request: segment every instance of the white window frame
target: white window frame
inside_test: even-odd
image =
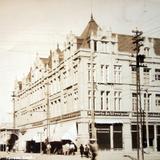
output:
[[[105,102],[104,103],[105,97],[104,98],[105,94],[105,91],[101,91],[100,96],[101,101],[100,106],[101,104],[101,110],[104,110],[104,106]]]
[[[156,68],[155,71],[155,81],[160,81],[160,68]]]
[[[136,93],[132,93],[132,111],[137,111],[137,94]]]
[[[151,99],[150,98],[151,97],[151,94],[149,93],[146,94],[146,93],[144,93],[144,111],[146,111],[146,107],[147,107],[147,111],[150,111],[150,107],[151,107]],[[146,106],[147,105],[147,106]]]
[[[160,108],[160,94],[156,94],[155,97],[155,106],[159,108]]]
[[[143,83],[146,85],[148,85],[150,81],[150,68],[143,68]]]
[[[114,82],[116,83],[120,83],[121,81],[121,70],[122,66],[120,65],[114,65]]]
[[[132,83],[135,84],[136,82],[136,68],[137,67],[133,66],[131,68],[132,79]]]
[[[121,103],[122,97],[121,99],[122,95],[122,92],[120,91],[115,91],[114,94],[114,110],[116,111],[120,111],[121,109]]]

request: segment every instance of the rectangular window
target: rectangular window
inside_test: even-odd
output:
[[[147,85],[148,85],[150,80],[150,69],[148,68],[143,68],[144,84]]]
[[[160,69],[155,69],[155,79],[156,81],[160,81]]]
[[[108,65],[101,65],[101,66],[100,70],[101,69],[100,73],[101,75],[100,74],[101,78],[101,82],[103,83],[107,83],[108,81]]]
[[[109,78],[109,74],[108,71],[109,73],[108,68],[109,68],[107,64],[105,67],[105,81],[108,82]]]
[[[94,91],[93,104],[94,109],[96,109],[96,100],[95,91]]]
[[[104,106],[104,91],[101,91],[101,110],[103,110]]]
[[[88,82],[91,82],[91,78],[93,78],[93,80],[94,82],[96,77],[96,73],[95,70],[96,66],[97,65],[93,64],[93,71],[92,71],[91,64],[88,64]],[[92,76],[92,72],[93,72],[93,77],[90,76]]]
[[[106,110],[110,109],[109,108],[109,93],[111,92],[107,91],[106,92]]]
[[[101,81],[104,82],[104,65],[101,65],[101,72],[100,70],[101,77]]]
[[[109,93],[111,92],[107,91],[101,91],[101,110],[108,110],[109,108]]]
[[[156,107],[160,107],[160,94],[156,94],[155,97],[155,101]]]
[[[93,81],[96,81],[96,66],[97,65],[93,64]]]
[[[61,76],[58,76],[57,87],[57,92],[59,92],[61,88],[60,88]]]
[[[74,83],[77,83],[78,77],[78,68],[76,64],[73,68],[74,72],[73,70],[74,74]]]
[[[68,103],[67,102],[67,94],[64,94],[64,104]]]
[[[146,108],[147,106],[147,111],[150,111],[150,98],[151,94],[146,93],[148,94],[144,93],[144,109],[146,112]]]
[[[115,53],[115,42],[111,42],[111,52],[114,53]]]
[[[88,97],[88,108],[90,111],[91,107],[91,97]]]
[[[88,94],[88,108],[90,111],[91,107],[91,91],[89,89]]]
[[[116,148],[119,149],[123,147],[123,138],[122,134],[123,136],[122,129],[122,124],[114,124],[113,127],[113,146],[116,150]]]
[[[137,109],[137,94],[136,93],[132,93],[132,111],[136,111]]]
[[[116,83],[120,83],[121,81],[121,66],[117,65],[115,65],[114,68],[114,82]]]
[[[88,82],[91,82],[91,66],[92,65],[88,64]]]
[[[76,89],[74,92],[74,109],[77,110],[78,106],[78,91]]]
[[[132,83],[135,84],[136,82],[136,67],[132,67],[131,70],[132,68]]]
[[[137,126],[135,125],[131,125],[131,129],[132,139],[132,149],[136,149],[137,147]]]
[[[95,90],[93,93],[93,100],[92,97],[91,93],[92,94],[91,90],[90,89],[88,92],[88,108],[89,110],[92,109],[92,103],[95,110],[96,106],[95,107],[96,102],[95,104],[96,101],[96,99]]]
[[[97,49],[97,41],[94,41],[94,50],[96,53]]]
[[[115,111],[119,111],[121,108],[121,92],[119,91],[115,91],[114,94],[114,109]]]
[[[66,72],[67,71],[63,72],[63,85],[66,86],[67,85],[67,81]]]

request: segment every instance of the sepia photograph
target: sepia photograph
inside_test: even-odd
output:
[[[160,160],[160,0],[0,0],[0,115],[0,160],[102,160]]]

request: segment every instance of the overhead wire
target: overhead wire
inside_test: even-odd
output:
[[[148,11],[149,11],[147,7],[147,3],[146,0],[144,0],[143,3],[143,16],[142,20],[141,20],[139,25],[140,25],[142,30],[145,35],[147,35],[152,36],[152,32],[153,33],[158,35],[159,33],[160,23],[159,25],[160,20],[160,16],[159,12],[158,14],[155,14],[150,17],[146,19]],[[138,21],[137,22],[138,24]]]

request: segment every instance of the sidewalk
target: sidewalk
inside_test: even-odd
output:
[[[21,160],[19,159],[23,160],[23,159],[27,160],[31,159],[36,160],[36,159],[41,160],[82,160],[90,160],[87,158],[83,157],[81,158],[78,152],[76,155],[52,155],[54,154],[48,155],[44,154],[28,153],[24,153],[20,152],[14,153],[12,152],[8,153],[4,152],[0,152],[0,158],[5,157],[15,158]],[[102,151],[104,152],[99,152],[98,155],[97,160],[136,160],[136,152],[127,153],[122,151]],[[160,153],[154,152],[148,154],[144,154],[145,160],[160,160]]]
[[[97,160],[108,160],[106,159],[111,160],[137,160],[137,153],[136,151],[128,152],[129,153],[122,151],[108,151],[99,153],[99,156]],[[157,152],[152,152],[148,154],[144,154],[144,160],[160,160],[160,151],[159,153]],[[107,158],[108,157],[110,158]]]

